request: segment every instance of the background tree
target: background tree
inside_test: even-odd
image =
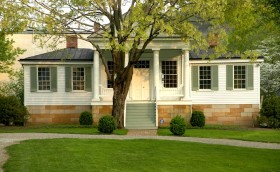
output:
[[[228,52],[234,54],[241,54],[249,50],[252,46],[251,36],[254,36],[255,41],[263,37],[256,37],[253,33],[260,35],[268,34],[265,26],[269,26],[270,31],[274,29],[274,22],[268,19],[263,21],[264,15],[260,12],[265,12],[270,11],[263,4],[261,6],[252,0],[191,0],[187,1],[179,0],[87,0],[67,0],[63,1],[51,0],[15,0],[6,2],[17,15],[22,16],[21,21],[27,21],[30,28],[43,32],[47,32],[49,36],[54,36],[52,40],[55,42],[66,33],[70,32],[77,35],[81,39],[91,41],[78,33],[83,32],[91,33],[101,37],[107,41],[113,63],[113,71],[110,75],[103,53],[98,44],[91,42],[100,54],[108,78],[112,81],[114,93],[113,98],[113,108],[112,115],[116,117],[119,129],[123,127],[124,109],[125,100],[127,96],[133,73],[133,66],[139,59],[144,52],[148,44],[161,34],[174,35],[180,36],[185,43],[190,45],[191,49],[206,50],[209,48],[208,42],[213,40],[218,43],[213,49],[215,53],[209,57],[214,58],[222,54],[228,56]],[[125,57],[125,53],[129,53],[129,61],[127,66],[124,65]],[[100,25],[99,33],[94,31],[94,25]],[[39,36],[47,36],[42,34]]]
[[[18,55],[23,53],[24,52],[22,49],[18,48],[14,48],[13,45],[14,41],[11,39],[7,38],[7,35],[17,32],[27,27],[23,24],[27,22],[20,21],[19,17],[15,12],[15,11],[9,9],[14,9],[15,5],[8,3],[4,0],[0,0],[0,73],[12,73],[13,71],[12,66]]]

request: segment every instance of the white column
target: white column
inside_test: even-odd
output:
[[[129,55],[126,51],[125,56],[125,61],[124,66],[126,67],[128,65],[129,59]]]
[[[94,81],[93,84],[93,101],[99,101],[99,75],[100,77],[99,73],[100,69],[99,71],[99,52],[95,50],[94,53],[94,57],[93,72],[94,75],[92,76],[94,76],[93,81]]]
[[[184,56],[183,54],[184,58],[184,66],[183,64],[184,70],[183,68],[184,74],[184,87],[182,88],[184,88],[183,92],[184,90],[184,95],[183,100],[190,100],[190,72],[189,57],[189,51],[190,50],[187,49],[183,50]]]
[[[160,89],[159,86],[160,88],[159,79],[159,73],[160,75],[159,70],[159,49],[153,49],[153,56],[154,54],[153,62],[153,66],[154,70],[153,68],[154,74],[153,73],[154,77],[154,95],[157,100],[160,100],[159,89]]]

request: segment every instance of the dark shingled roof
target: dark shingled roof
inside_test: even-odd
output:
[[[93,51],[92,49],[78,48],[66,48],[64,49],[58,50],[37,55],[29,57],[24,59],[20,59],[19,61],[93,61]]]

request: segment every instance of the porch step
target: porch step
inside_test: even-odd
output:
[[[155,116],[156,118],[155,104],[153,103],[140,103],[138,104],[127,104],[126,107],[126,128],[129,129],[156,129],[156,121]]]

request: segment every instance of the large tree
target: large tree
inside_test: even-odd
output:
[[[8,38],[7,35],[22,30],[25,26],[24,22],[23,21],[19,21],[19,18],[16,13],[15,15],[12,10],[9,10],[9,7],[14,7],[14,5],[12,4],[7,3],[7,5],[5,0],[0,0],[0,73],[12,73],[13,71],[12,66],[14,63],[18,55],[23,53],[24,52],[22,49],[18,48],[14,48],[13,45],[14,41],[13,40]]]
[[[108,42],[108,48],[111,52],[111,56],[113,63],[113,72],[109,73],[108,67],[102,51],[98,44],[91,42],[100,54],[103,63],[108,77],[112,81],[114,91],[113,100],[113,108],[112,115],[117,118],[118,126],[121,129],[124,125],[124,105],[132,78],[134,65],[139,59],[144,52],[149,43],[161,34],[178,35],[193,49],[202,49],[207,50],[209,41],[215,41],[218,45],[214,48],[215,56],[224,55],[228,52],[241,54],[248,50],[249,45],[239,44],[236,42],[243,43],[249,43],[248,39],[253,35],[250,29],[254,29],[255,33],[261,30],[265,32],[265,27],[269,22],[265,21],[260,22],[262,19],[260,15],[259,6],[254,4],[253,0],[152,0],[67,0],[63,1],[51,0],[15,0],[6,2],[14,5],[18,15],[22,16],[22,20],[28,21],[28,26],[41,32],[47,32],[49,35],[57,37],[64,36],[63,33],[72,33],[77,35],[81,39],[91,41],[78,33],[83,32],[94,34],[103,38]],[[129,52],[129,62],[125,66],[125,54]],[[94,29],[94,25],[99,25],[100,29],[97,33]],[[266,9],[264,6],[260,8],[266,10]]]

